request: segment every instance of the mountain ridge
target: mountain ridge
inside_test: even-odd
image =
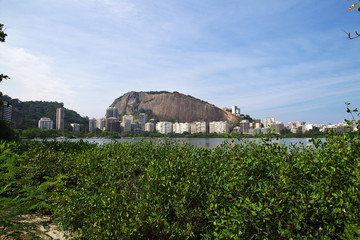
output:
[[[146,92],[142,91],[138,92],[134,91],[130,91],[115,99],[109,107],[117,107],[119,114],[132,114],[141,109],[146,110],[151,110],[153,114],[157,116],[160,121],[176,121],[183,122],[206,121],[208,122],[213,121],[228,121],[233,126],[237,124],[237,118],[230,113],[219,108],[214,105],[189,95],[186,95],[178,92],[156,91],[152,91]]]

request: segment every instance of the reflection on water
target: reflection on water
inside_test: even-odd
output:
[[[255,138],[246,138],[239,140],[235,139],[217,138],[170,138],[166,140],[172,141],[176,141],[182,143],[188,143],[196,147],[215,148],[226,141],[230,143],[233,141],[233,143],[240,143],[241,141],[245,142],[250,141],[261,141],[261,139]],[[115,141],[120,142],[125,142],[132,143],[130,142],[149,141],[153,141],[158,142],[165,141],[165,138],[128,138],[114,139],[98,138],[93,139],[77,139],[57,140],[60,141],[71,141],[76,142],[81,140],[92,143],[104,144],[111,143]],[[312,142],[308,141],[312,138],[286,138],[282,139],[274,139],[270,142],[275,143],[284,144],[288,146],[293,144],[298,145],[302,144],[307,145],[312,145]]]

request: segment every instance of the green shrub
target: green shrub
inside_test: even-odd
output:
[[[238,144],[227,142],[214,149],[198,148],[170,141],[158,142],[146,141],[134,143],[116,143],[99,145],[82,142],[26,142],[14,144],[10,148],[20,156],[16,164],[16,174],[11,175],[15,184],[11,196],[21,193],[34,203],[31,211],[50,214],[63,229],[71,230],[73,239],[338,239],[355,239],[360,237],[359,149],[360,143],[358,134],[330,135],[325,141],[313,140],[313,146],[297,145],[285,145],[263,140],[256,142],[245,141]],[[2,186],[6,186],[6,182],[2,181]]]

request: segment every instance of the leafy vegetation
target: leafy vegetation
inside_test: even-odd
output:
[[[36,128],[38,125],[38,121],[43,117],[47,117],[53,120],[55,125],[56,115],[56,109],[62,107],[63,107],[64,103],[41,101],[25,101],[23,102],[18,99],[12,99],[8,96],[4,95],[2,99],[10,103],[13,107],[19,109],[23,116],[23,123],[20,129]],[[64,119],[64,128],[71,131],[70,123],[79,123],[83,131],[88,130],[88,119],[80,116],[77,112],[65,108]]]
[[[360,184],[359,179],[360,141],[359,134],[329,135],[325,142],[313,139],[313,146],[286,146],[263,139],[258,142],[246,141],[236,144],[229,141],[214,149],[198,148],[170,141],[145,141],[133,143],[116,143],[99,145],[82,142],[59,142],[55,141],[35,142],[30,141],[1,145],[0,179],[2,208],[0,226],[1,235],[10,233],[18,215],[27,213],[50,214],[60,227],[70,231],[73,239],[296,239],[355,239],[360,237]]]

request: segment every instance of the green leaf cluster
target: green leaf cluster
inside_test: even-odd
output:
[[[265,139],[258,142],[246,141],[237,144],[228,141],[214,149],[198,148],[168,140],[148,141],[99,145],[82,142],[60,142],[54,141],[13,143],[2,147],[1,160],[1,195],[4,216],[10,217],[22,213],[50,214],[62,228],[70,231],[74,239],[292,239],[355,239],[360,237],[360,173],[359,169],[360,140],[358,134],[330,135],[325,141],[313,140],[313,146],[274,144]],[[10,215],[6,213],[6,209],[14,209]],[[10,221],[2,223],[5,227]]]

